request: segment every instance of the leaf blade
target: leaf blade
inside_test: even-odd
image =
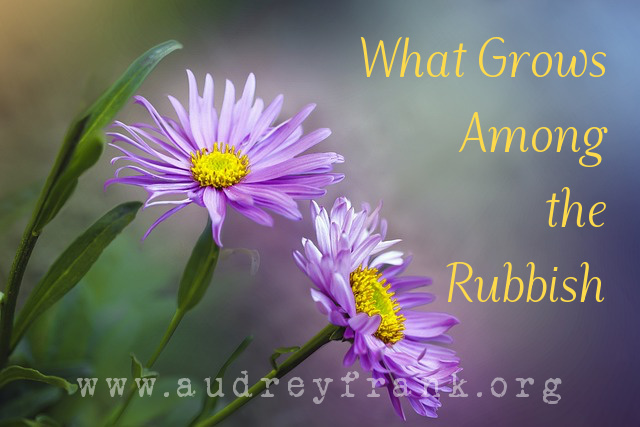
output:
[[[189,311],[200,302],[210,284],[220,253],[220,249],[213,240],[210,220],[205,227],[194,247],[183,273],[180,283],[178,293],[178,310],[185,312]]]
[[[96,102],[71,123],[55,162],[38,202],[38,209],[34,224],[34,229],[37,234],[53,219],[70,196],[80,175],[96,163],[102,150],[103,144],[97,133],[110,122],[160,61],[170,53],[182,47],[180,43],[173,40],[169,40],[154,47],[145,52],[132,63],[117,81],[98,98]]]
[[[253,340],[253,336],[249,335],[240,343],[223,364],[214,378],[215,385],[214,397],[209,397],[205,392],[203,407],[197,418],[198,419],[207,415],[215,409],[218,399],[218,383],[217,378],[223,378],[227,370],[238,357],[246,350]]]
[[[292,353],[297,351],[301,349],[300,348],[299,346],[293,346],[289,347],[282,347],[276,348],[270,358],[270,365],[272,366],[273,370],[278,370],[277,359],[282,355]]]
[[[43,374],[35,369],[26,368],[16,365],[12,365],[0,371],[0,388],[11,382],[21,380],[27,380],[41,382],[56,386],[65,390],[69,394],[73,394],[77,390],[78,386],[69,382],[62,378]]]
[[[12,340],[12,348],[16,345],[33,321],[74,287],[90,269],[102,252],[125,227],[132,222],[142,204],[138,202],[127,202],[116,207],[104,215],[77,238],[52,265],[48,271],[32,291],[19,314],[15,325]]]
[[[131,363],[131,370],[132,378],[136,379],[137,378],[157,378],[159,374],[155,371],[152,371],[145,367],[141,363],[134,353],[130,353]]]

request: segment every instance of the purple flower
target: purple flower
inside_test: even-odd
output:
[[[145,234],[143,239],[162,221],[192,203],[205,207],[211,219],[213,236],[218,246],[227,206],[231,206],[247,217],[262,225],[273,226],[273,219],[264,209],[268,209],[289,219],[299,220],[302,216],[295,201],[324,195],[326,186],[340,181],[344,175],[331,173],[333,163],[343,162],[343,157],[335,153],[323,153],[301,154],[329,136],[330,129],[319,129],[303,136],[301,124],[314,108],[312,103],[291,118],[279,124],[273,124],[282,109],[283,95],[278,96],[265,108],[261,98],[254,99],[255,79],[253,74],[249,75],[241,97],[236,101],[234,85],[227,80],[222,106],[218,113],[214,105],[214,83],[210,74],[206,75],[204,93],[200,96],[194,74],[187,69],[189,84],[189,101],[188,112],[175,97],[168,96],[177,116],[177,121],[159,114],[145,98],[137,96],[136,101],[147,109],[154,124],[115,124],[123,129],[125,133],[109,133],[113,140],[112,146],[124,153],[111,161],[123,160],[129,162],[115,171],[115,178],[106,181],[105,187],[115,182],[144,187],[149,195],[145,206],[165,205],[174,206],[158,218]],[[134,172],[133,176],[120,176],[122,171]]]
[[[319,310],[328,316],[331,323],[345,328],[344,338],[352,343],[344,359],[345,366],[351,366],[358,358],[363,369],[369,371],[378,384],[387,388],[395,411],[405,420],[399,397],[406,396],[413,410],[422,416],[437,417],[436,410],[441,404],[436,393],[451,390],[446,384],[451,382],[455,373],[459,371],[459,360],[453,351],[431,343],[452,341],[445,332],[459,321],[452,316],[444,313],[418,311],[413,309],[435,299],[430,293],[410,291],[431,283],[429,278],[417,276],[400,276],[411,261],[400,252],[388,249],[400,240],[385,241],[386,222],[377,220],[380,207],[372,211],[366,204],[362,211],[356,212],[347,198],[338,198],[330,213],[312,202],[312,214],[318,242],[302,239],[304,253],[294,252],[296,263],[310,278],[317,289],[311,289],[311,295]]]

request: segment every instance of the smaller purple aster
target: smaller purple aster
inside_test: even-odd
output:
[[[411,291],[431,283],[430,278],[419,276],[401,276],[412,260],[399,251],[388,249],[400,240],[385,240],[387,225],[385,220],[378,220],[379,208],[372,211],[368,205],[363,205],[363,211],[355,211],[348,199],[338,198],[329,213],[312,201],[312,216],[316,233],[316,242],[306,239],[301,240],[305,252],[294,251],[295,262],[308,276],[316,287],[311,289],[311,295],[319,310],[326,315],[331,323],[345,328],[344,337],[351,345],[344,358],[344,365],[349,366],[359,359],[361,367],[370,373],[380,387],[386,387],[395,410],[400,417],[405,418],[399,396],[406,397],[414,411],[422,416],[437,417],[436,411],[441,405],[437,392],[449,391],[454,374],[460,371],[459,360],[453,351],[433,343],[449,343],[452,339],[445,333],[459,321],[449,314],[414,310],[419,306],[430,303],[434,298],[432,294]]]
[[[221,246],[221,231],[228,205],[245,216],[262,225],[273,226],[273,219],[264,208],[295,221],[302,218],[296,201],[325,195],[325,187],[342,180],[343,174],[331,173],[333,164],[343,162],[343,157],[335,153],[321,153],[301,154],[330,136],[330,129],[319,129],[304,135],[301,125],[314,108],[313,104],[308,105],[291,118],[279,124],[273,124],[282,108],[283,96],[279,95],[266,108],[260,97],[254,100],[255,80],[253,73],[249,75],[240,99],[236,101],[234,84],[227,80],[222,106],[218,113],[214,105],[214,81],[210,74],[206,75],[203,93],[201,97],[192,71],[187,70],[189,85],[188,112],[177,99],[169,95],[169,100],[174,108],[177,120],[162,115],[142,96],[135,97],[137,103],[145,107],[153,120],[153,124],[138,123],[130,125],[115,122],[125,133],[108,133],[113,139],[111,145],[124,154],[112,160],[112,164],[121,160],[129,162],[115,171],[115,177],[106,182],[105,186],[118,183],[143,187],[149,193],[144,208],[159,205],[173,206],[154,222],[145,234],[143,240],[162,221],[192,203],[206,208],[211,219],[214,239]],[[133,172],[132,176],[120,176],[123,171]]]

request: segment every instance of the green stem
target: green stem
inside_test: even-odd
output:
[[[154,352],[148,361],[145,366],[147,369],[151,369],[171,338],[185,314],[184,310],[178,308],[175,313],[162,339]],[[107,418],[106,426],[116,425],[123,415],[131,402],[135,396],[136,388],[133,382],[132,385],[129,389],[128,393],[122,405],[117,408],[112,415]]]
[[[341,328],[335,325],[329,324],[310,340],[283,362],[277,369],[273,370],[263,377],[265,379],[282,378],[305,360],[312,354],[327,343],[332,341]],[[195,427],[199,427],[214,426],[221,422],[254,398],[263,392],[266,388],[266,382],[262,379],[248,390],[248,395],[244,395],[237,398],[224,408],[214,415],[195,424]]]
[[[6,365],[10,352],[10,346],[17,300],[21,283],[31,254],[40,234],[35,232],[35,222],[33,217],[29,224],[26,228],[15,256],[8,278],[0,319],[0,369]]]
[[[149,369],[152,368],[158,358],[168,343],[181,321],[185,314],[185,313],[182,309],[178,308],[175,313],[161,341],[157,347],[155,351],[145,366]]]
[[[107,417],[107,420],[104,425],[107,426],[112,426],[117,424],[117,423],[124,414],[130,403],[135,395],[136,388],[133,382],[130,387],[123,403],[113,411],[111,415]]]

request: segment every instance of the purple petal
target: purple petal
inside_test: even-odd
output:
[[[423,339],[434,338],[444,333],[459,322],[455,317],[445,313],[429,312],[402,311],[406,318],[405,323],[405,335],[408,337]]]
[[[172,142],[179,148],[187,154],[191,152],[192,148],[192,144],[181,136],[172,128],[149,102],[144,97],[138,96],[134,96],[136,102],[142,105],[147,109],[155,123]]]
[[[189,115],[186,111],[183,105],[173,96],[169,95],[168,98],[174,109],[181,125],[185,133],[193,138],[191,127],[189,120]]]
[[[342,314],[341,314],[337,311],[333,311],[329,313],[329,321],[333,324],[339,326],[347,326],[347,321]]]
[[[180,205],[166,212],[157,219],[150,227],[143,236],[141,240],[145,240],[151,232],[154,229],[163,221],[165,220],[172,215],[183,208],[189,205],[191,203],[186,203],[182,205]]]
[[[354,350],[354,346],[351,346],[345,355],[343,361],[343,365],[346,367],[352,366],[355,361],[358,357]]]
[[[299,140],[285,148],[280,150],[275,150],[271,152],[261,160],[255,163],[255,167],[260,169],[278,164],[290,159],[314,146],[328,137],[332,132],[328,129],[318,129],[299,139]]]
[[[419,292],[421,293],[404,293],[396,295],[397,302],[403,309],[407,309],[431,303],[435,300],[435,296],[432,294]]]
[[[253,205],[254,201],[253,197],[250,191],[244,189],[242,184],[237,184],[232,186],[224,188],[223,190],[228,199],[235,202],[245,205]]]
[[[218,246],[222,247],[220,236],[221,236],[221,229],[225,218],[226,208],[226,202],[222,192],[211,187],[206,187],[203,196],[203,201],[209,213],[212,223],[212,229],[214,240]]]
[[[349,283],[343,276],[338,273],[334,273],[331,280],[330,289],[332,295],[340,306],[343,309],[351,316],[355,316],[355,299]]]
[[[315,104],[310,104],[306,106],[299,112],[275,131],[268,140],[263,141],[257,151],[252,151],[253,155],[253,160],[258,163],[263,157],[268,155],[273,152],[273,149],[283,148],[281,146],[287,139],[293,133],[315,108]]]
[[[200,105],[200,97],[197,84],[195,77],[191,71],[187,70],[189,85],[189,115],[191,132],[194,139],[195,145],[198,149],[208,148],[205,138],[202,131],[201,118],[202,115]]]
[[[405,276],[403,277],[395,277],[388,279],[391,284],[391,289],[395,292],[403,292],[422,287],[429,285],[433,282],[430,278],[422,276]],[[386,277],[390,268],[384,271],[383,275],[386,279]]]
[[[390,400],[391,400],[392,405],[397,415],[404,421],[406,421],[406,417],[403,411],[401,404],[400,399],[393,394],[393,389],[394,387],[392,383],[389,383],[387,386],[388,391]]]
[[[238,203],[233,201],[229,201],[230,205],[240,213],[246,217],[261,225],[265,226],[272,227],[274,223],[273,217],[266,212],[260,208],[255,206]]]
[[[315,289],[311,288],[310,290],[312,298],[321,313],[327,315],[332,312],[338,310],[332,300],[321,292]]]
[[[251,104],[253,100],[255,91],[255,77],[253,73],[248,76],[242,96],[237,105],[237,112],[234,113],[235,121],[235,125],[231,132],[229,139],[229,143],[236,146],[246,134],[247,130],[247,120],[249,116]]]
[[[258,140],[263,137],[267,129],[274,121],[280,112],[283,102],[283,95],[278,95],[264,111],[256,123],[251,132],[250,137],[246,144],[241,145],[241,148],[245,154],[250,154],[251,149]]]
[[[206,148],[212,151],[217,129],[217,114],[214,105],[214,82],[212,76],[206,73],[205,84],[203,95],[200,101],[200,119],[201,133],[203,140],[203,148]]]
[[[404,252],[396,251],[389,251],[384,253],[383,253],[376,257],[370,264],[371,267],[376,267],[380,266],[384,264],[391,265],[402,265],[403,261],[402,257]]]
[[[226,84],[224,98],[220,114],[218,126],[217,141],[222,142],[228,142],[230,130],[231,130],[232,122],[233,107],[235,102],[235,89],[232,83],[227,79]]]
[[[381,318],[379,315],[370,316],[365,313],[360,313],[355,316],[350,318],[348,322],[350,327],[355,331],[366,335],[370,335],[374,333],[378,328],[380,326]]]
[[[343,157],[335,153],[313,153],[297,157],[273,166],[263,168],[253,169],[245,179],[247,183],[266,181],[288,175],[301,174],[314,172],[316,169],[323,170],[334,163],[338,163],[344,161]]]

